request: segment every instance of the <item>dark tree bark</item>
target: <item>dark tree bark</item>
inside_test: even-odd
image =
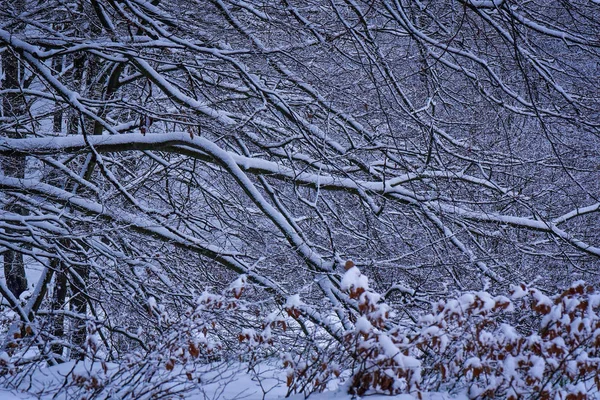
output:
[[[0,126],[0,135],[12,138],[20,138],[24,137],[25,102],[22,93],[12,92],[3,96],[2,109],[5,123]],[[4,254],[4,272],[9,290],[18,298],[27,288],[27,282],[24,265],[23,254],[12,250],[7,250]],[[2,87],[6,89],[21,89],[20,78],[23,72],[19,59],[9,51],[5,51],[2,57],[2,68],[4,75]],[[9,156],[1,157],[1,165],[4,175],[23,179],[25,175],[26,157]],[[15,202],[9,200],[4,210],[10,213],[25,215],[25,210]],[[17,235],[19,233],[7,229],[5,233]]]
[[[58,259],[54,259],[52,262],[52,266],[55,270],[54,297],[52,304],[52,311],[59,311],[64,308],[67,294],[67,281],[63,263]],[[52,318],[53,331],[53,335],[58,338],[62,338],[65,333],[64,323],[65,324],[64,314],[58,313]],[[58,361],[62,358],[63,346],[59,344],[53,344],[51,348],[51,352],[60,357],[56,360]]]

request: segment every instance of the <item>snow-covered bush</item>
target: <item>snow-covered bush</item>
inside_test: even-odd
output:
[[[357,319],[354,330],[346,333],[345,338],[345,350],[351,355],[353,374],[349,388],[352,394],[364,395],[368,390],[393,394],[404,392],[414,392],[418,390],[420,378],[420,362],[409,354],[407,338],[399,328],[388,329],[386,323],[390,314],[390,307],[386,304],[381,302],[381,296],[369,288],[367,277],[361,273],[357,267],[353,266],[346,271],[341,283],[341,288],[349,293],[350,297],[357,301],[357,307],[360,315]]]
[[[600,294],[597,289],[583,282],[576,282],[562,294],[549,298],[539,290],[522,285],[511,287],[510,298],[503,296],[492,296],[486,292],[468,293],[456,299],[438,302],[433,313],[420,318],[420,332],[412,337],[412,342],[423,352],[422,358],[427,370],[424,385],[430,389],[450,390],[466,386],[470,398],[508,398],[577,399],[596,398],[600,389]],[[537,325],[520,326],[520,320],[536,321]]]
[[[392,306],[370,287],[368,278],[351,264],[338,285],[349,306],[345,313],[346,321],[338,321],[338,332],[330,332],[316,322],[325,318],[295,294],[280,302],[258,302],[244,294],[253,291],[244,274],[218,294],[207,291],[195,297],[186,312],[177,314],[154,298],[147,299],[147,310],[159,328],[146,332],[141,328],[134,336],[144,339],[144,345],[116,358],[106,348],[107,338],[102,336],[102,328],[89,321],[86,326],[84,360],[60,369],[65,378],[59,385],[40,387],[38,393],[66,392],[71,398],[150,398],[154,396],[175,396],[208,383],[227,384],[227,371],[233,364],[245,366],[249,372],[266,360],[279,363],[285,369],[288,394],[325,391],[333,380],[345,381],[350,394],[361,396],[372,393],[394,394],[409,393],[418,396],[431,391],[465,393],[471,398],[528,399],[594,399],[600,391],[600,291],[583,281],[577,282],[561,294],[550,296],[524,285],[513,286],[507,295],[495,295],[482,291],[465,293],[457,297],[437,301],[430,313],[421,316],[416,323],[399,320]],[[16,332],[0,356],[0,373],[6,386],[20,387],[40,370],[45,345],[38,333],[43,327],[17,324],[14,315],[6,314],[6,325]],[[340,314],[330,314],[327,319],[340,318]]]
[[[304,342],[303,352],[296,351],[284,355],[283,362],[287,372],[287,384],[290,389],[289,393],[302,392],[306,394],[327,389],[330,382],[337,379],[348,380],[348,387],[351,394],[362,395],[371,392],[394,394],[405,392],[419,392],[420,362],[409,354],[410,343],[401,329],[389,327],[390,307],[381,301],[381,296],[369,287],[369,281],[352,262],[348,262],[346,271],[339,286],[355,307],[347,317],[355,322],[350,330],[340,326],[341,333],[338,340],[317,340],[318,328],[314,334],[315,340]],[[298,296],[292,296],[286,303],[286,311],[291,318],[298,319],[302,317],[304,305]]]
[[[68,394],[68,398],[85,399],[131,398],[140,399],[179,396],[202,385],[211,384],[226,385],[234,366],[249,365],[260,362],[276,353],[273,347],[273,332],[278,336],[287,329],[281,310],[269,311],[269,307],[241,298],[247,287],[247,278],[242,276],[219,294],[206,291],[195,298],[189,308],[182,315],[176,315],[153,297],[147,300],[147,313],[155,319],[158,329],[146,332],[141,328],[131,335],[143,340],[144,345],[126,354],[121,354],[118,359],[111,358],[96,326],[92,323],[87,323],[84,358],[81,362],[70,362],[56,368],[61,379],[50,384],[40,386],[33,385],[30,390],[39,394]],[[8,351],[0,353],[0,375],[4,376],[3,385],[22,389],[24,382],[52,373],[44,372],[45,364],[39,362],[39,349],[34,352],[35,338],[29,331],[23,338],[18,329]]]
[[[286,366],[297,366],[288,383],[300,386],[300,382],[312,379],[322,390],[327,386],[322,383],[332,377],[327,366],[335,365],[336,370],[350,370],[349,393],[360,395],[375,393],[412,393],[420,396],[425,392],[435,391],[464,392],[471,398],[521,399],[525,398],[556,399],[580,399],[597,398],[600,390],[600,291],[584,282],[577,282],[561,294],[549,297],[537,289],[523,285],[513,286],[508,294],[495,296],[483,291],[466,293],[454,299],[441,300],[433,306],[432,313],[421,316],[416,325],[395,325],[389,318],[393,310],[369,286],[367,277],[354,267],[348,270],[342,279],[341,287],[355,302],[358,315],[353,329],[345,331],[343,342],[331,347],[311,363],[322,366],[323,375],[307,374],[307,363],[286,361]]]

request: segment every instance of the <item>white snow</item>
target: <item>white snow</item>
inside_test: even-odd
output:
[[[262,364],[257,365],[251,368],[256,374],[248,370],[248,365],[242,364],[231,364],[226,368],[220,367],[214,370],[208,367],[204,375],[205,383],[186,393],[183,398],[190,400],[220,399],[227,400],[239,399],[250,400],[269,400],[284,399],[287,392],[285,382],[286,370],[277,366]],[[31,400],[35,399],[48,400],[52,399],[61,400],[68,400],[73,393],[63,388],[55,398],[50,391],[61,388],[65,381],[65,376],[72,371],[81,376],[88,377],[104,374],[100,363],[81,362],[77,363],[69,362],[58,366],[35,371],[27,382],[22,382],[22,390],[27,388],[29,392],[14,389],[0,388],[0,400],[10,400],[14,399]],[[335,381],[332,386],[332,390],[313,394],[309,399],[320,400],[328,400],[332,399],[349,400],[355,398],[348,394],[348,382]],[[423,400],[467,400],[464,395],[453,397],[446,393],[424,393]],[[405,394],[398,395],[391,397],[383,395],[369,394],[368,400],[417,400],[416,396]],[[419,368],[418,361],[402,355],[402,361],[407,368]],[[294,400],[304,400],[305,396],[301,393],[287,398]],[[115,369],[115,365],[109,364],[107,368],[108,374]],[[222,381],[215,381],[215,377],[221,377]],[[122,391],[127,388],[118,388]]]
[[[357,332],[363,333],[367,333],[371,331],[372,327],[372,325],[366,317],[362,316],[357,319],[357,320],[355,324],[355,328]]]
[[[356,289],[361,288],[367,291],[369,287],[368,282],[368,278],[360,272],[360,270],[356,267],[352,267],[345,273],[342,279],[340,286],[342,290],[351,290],[352,288]]]
[[[288,297],[285,304],[285,308],[300,308],[304,303],[300,300],[300,296],[299,294],[295,294]]]

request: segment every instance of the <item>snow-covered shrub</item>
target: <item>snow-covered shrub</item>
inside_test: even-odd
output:
[[[306,345],[304,353],[284,357],[284,365],[287,369],[288,386],[299,392],[308,393],[325,390],[330,381],[337,378],[349,379],[349,390],[351,394],[362,395],[369,393],[378,393],[395,394],[405,392],[417,392],[419,388],[420,372],[420,362],[409,354],[410,343],[400,328],[390,328],[388,321],[391,312],[390,307],[381,301],[381,296],[370,288],[368,278],[351,263],[342,279],[340,287],[354,304],[355,308],[349,315],[350,319],[355,321],[353,329],[343,331],[338,341],[329,341],[322,345],[315,341]],[[301,315],[302,303],[299,298],[293,297],[286,304],[286,309],[290,317],[297,318]]]
[[[347,270],[341,282],[341,288],[349,293],[350,298],[356,300],[359,314],[353,331],[345,333],[345,350],[351,355],[353,374],[349,388],[351,394],[362,395],[369,391],[393,394],[404,392],[414,392],[419,389],[420,373],[420,362],[409,354],[408,340],[401,330],[397,328],[389,329],[386,324],[390,314],[390,308],[387,304],[380,302],[381,296],[369,288],[368,279],[354,266]]]
[[[412,393],[418,396],[431,391],[465,392],[470,398],[479,399],[596,399],[600,392],[600,293],[594,287],[578,281],[560,295],[549,297],[537,289],[523,285],[513,286],[508,294],[495,296],[483,291],[466,293],[454,299],[441,300],[434,305],[432,313],[421,316],[417,324],[397,325],[391,321],[392,309],[369,286],[367,278],[354,266],[346,271],[340,286],[355,303],[357,315],[353,329],[345,330],[342,342],[311,353],[311,358],[285,359],[284,364],[288,369],[288,385],[323,390],[327,381],[345,371],[350,371],[348,387],[351,394],[363,395],[371,393]],[[301,307],[297,300],[287,308],[291,316],[299,317]]]
[[[146,332],[142,328],[129,334],[144,342],[142,346],[116,358],[110,358],[99,329],[95,324],[87,322],[84,346],[84,360],[60,365],[44,372],[47,367],[28,350],[36,343],[31,336],[15,338],[9,352],[0,352],[0,374],[5,376],[2,385],[21,389],[24,382],[34,376],[52,375],[54,370],[61,378],[55,383],[29,390],[38,394],[52,394],[60,392],[74,399],[87,399],[130,398],[134,399],[173,398],[210,383],[226,385],[235,365],[252,365],[279,353],[279,347],[273,347],[273,337],[285,331],[287,327],[281,311],[272,311],[270,306],[264,306],[242,298],[247,289],[247,278],[242,276],[219,294],[206,291],[195,298],[191,306],[179,316],[152,297],[147,300],[147,313],[156,319],[156,329]]]
[[[319,313],[297,295],[291,295],[277,306],[272,302],[258,302],[245,296],[254,290],[243,275],[219,293],[207,291],[195,297],[188,309],[178,314],[154,298],[147,299],[147,311],[159,327],[147,332],[142,329],[129,335],[143,341],[143,345],[116,358],[107,349],[101,326],[87,321],[84,348],[85,360],[60,366],[61,385],[41,387],[37,393],[65,392],[71,398],[134,398],[171,397],[209,383],[228,384],[227,370],[233,365],[245,365],[249,372],[265,360],[278,360],[285,369],[288,394],[325,391],[333,380],[346,381],[349,392],[354,395],[411,393],[419,397],[425,392],[438,391],[455,393],[462,392],[475,399],[596,399],[600,391],[600,291],[584,282],[577,282],[561,294],[550,296],[524,285],[513,286],[507,295],[493,295],[484,291],[464,293],[455,298],[441,300],[434,304],[432,312],[421,316],[416,323],[403,322],[394,316],[394,308],[369,286],[369,279],[356,267],[350,264],[338,287],[349,307],[341,313]],[[14,330],[14,336],[0,355],[0,373],[6,386],[18,387],[44,368],[39,361],[51,343],[40,342],[39,326],[19,325],[13,314],[7,314],[5,327]],[[345,317],[347,321],[337,320],[337,332],[329,331],[317,322]]]
[[[469,293],[455,299],[439,302],[432,313],[421,318],[419,333],[413,336],[412,341],[421,351],[426,372],[424,386],[431,390],[448,390],[466,388],[470,398],[497,398],[516,399],[529,398],[552,399],[578,399],[597,398],[600,388],[600,292],[583,282],[577,282],[562,294],[549,298],[539,290],[522,285],[512,287],[510,297],[502,296],[494,297],[485,292]],[[537,326],[520,326],[520,320],[537,321]]]
[[[307,396],[313,393],[326,390],[330,381],[339,377],[342,371],[339,362],[344,355],[338,351],[339,344],[332,335],[328,334],[318,326],[310,322],[306,315],[315,311],[303,302],[298,294],[287,297],[284,307],[288,322],[280,321],[287,333],[283,341],[279,336],[278,341],[279,355],[286,374],[286,385],[288,389],[287,394],[302,393]]]
[[[286,384],[288,388],[288,395],[295,393],[303,393],[307,395],[317,392],[325,391],[332,380],[338,378],[342,371],[338,363],[341,353],[330,350],[333,348],[338,349],[333,343],[328,343],[331,346],[307,342],[298,348],[292,349],[282,354],[282,362],[286,372]]]

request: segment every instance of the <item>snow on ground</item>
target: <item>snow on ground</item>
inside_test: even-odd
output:
[[[283,383],[284,371],[280,368],[264,365],[257,367],[262,377],[259,381],[239,365],[231,368],[232,372],[216,371],[224,380],[203,385],[188,393],[183,394],[181,398],[188,400],[271,400],[284,399],[288,389]],[[78,366],[70,362],[56,367],[39,370],[33,373],[21,384],[21,388],[25,389],[29,392],[0,388],[0,400],[28,400],[39,399],[43,400],[58,399],[73,400],[77,398],[73,393],[68,390],[62,390],[59,395],[54,397],[50,394],[40,396],[36,395],[42,390],[62,387],[65,382],[65,375],[73,371],[83,370]],[[351,400],[352,396],[347,394],[348,388],[346,383],[338,387],[335,383],[330,390],[322,393],[316,393],[310,396],[310,400]],[[396,396],[376,395],[364,396],[369,400],[418,400],[414,396],[405,394]],[[424,400],[467,400],[464,396],[455,397],[441,393],[432,393],[424,396]],[[287,398],[293,400],[304,400],[305,396],[300,393]],[[210,373],[206,373],[206,381],[211,381]],[[172,397],[176,400],[181,397]]]
[[[254,382],[250,382],[243,380],[231,383],[236,389],[227,390],[221,393],[205,393],[186,396],[185,398],[189,400],[198,400],[217,399],[230,400],[234,399],[253,400],[284,399],[285,388],[277,388],[264,397],[262,392]],[[316,393],[310,396],[310,400],[352,400],[351,396],[347,394],[345,388],[321,393]],[[0,400],[37,400],[37,397],[27,393],[19,392],[12,390],[0,389]],[[369,400],[418,400],[413,396],[404,394],[395,396],[375,395],[365,396]],[[436,393],[432,393],[424,397],[424,400],[466,400],[466,397],[452,397],[448,394]],[[305,400],[305,396],[301,394],[289,396],[288,400]],[[42,399],[50,399],[50,396]]]
[[[0,389],[0,400],[17,400],[21,399],[22,400],[32,400],[37,398],[33,396],[26,393],[18,392],[13,390],[13,391],[5,389]]]
[[[172,399],[203,400],[271,400],[284,399],[288,388],[281,382],[285,372],[281,369],[271,366],[263,365],[256,367],[262,378],[258,380],[246,371],[241,365],[232,366],[233,373],[216,372],[224,379],[203,385],[179,397],[176,396]],[[42,369],[35,372],[22,382],[21,386],[22,390],[0,388],[0,400],[28,400],[39,399],[43,400],[58,399],[72,400],[79,398],[72,391],[63,388],[56,397],[50,393],[38,395],[43,390],[63,387],[66,375],[73,371],[80,372],[86,369],[72,363],[67,363],[56,367]],[[347,383],[341,385],[333,384],[331,390],[321,393],[315,393],[310,396],[310,400],[347,400],[354,399],[348,393]],[[404,394],[395,396],[377,395],[364,396],[369,400],[418,400],[413,396]],[[455,397],[442,393],[431,393],[424,396],[423,400],[467,400],[464,396]],[[301,394],[296,394],[287,398],[293,400],[304,400],[305,396]],[[206,381],[211,381],[209,372]]]

